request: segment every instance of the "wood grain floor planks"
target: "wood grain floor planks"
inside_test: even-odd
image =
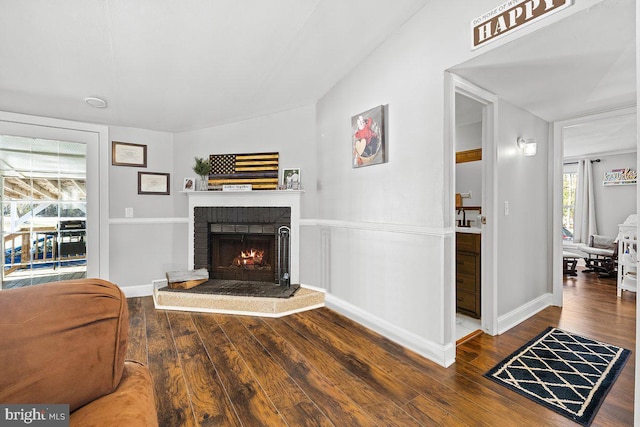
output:
[[[343,316],[324,308],[276,319],[201,313],[156,311],[150,298],[128,299],[130,315],[130,343],[126,357],[148,363],[153,376],[160,424],[164,426],[390,426],[574,426],[573,422],[483,377],[486,371],[549,325],[633,350],[635,346],[635,294],[625,293],[621,299],[615,296],[615,281],[580,272],[578,278],[567,278],[564,289],[565,303],[564,308],[550,307],[500,336],[480,335],[457,346],[457,363],[445,369]],[[633,354],[597,414],[592,426],[628,426],[633,424],[635,358]]]

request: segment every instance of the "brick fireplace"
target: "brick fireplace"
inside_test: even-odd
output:
[[[280,283],[290,272],[289,255],[282,250],[287,247],[291,222],[291,207],[239,207],[194,207],[194,269],[204,268],[208,269],[210,279],[269,282]]]
[[[289,269],[289,280],[293,283],[299,283],[299,245],[300,191],[202,192],[185,192],[189,198],[189,268],[208,268],[210,278],[278,282],[282,276],[282,260],[283,252],[290,256],[286,263]],[[280,245],[279,233],[283,227],[285,229],[287,240],[285,247]],[[252,249],[256,254],[251,256]]]

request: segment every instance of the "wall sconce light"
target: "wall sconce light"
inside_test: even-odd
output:
[[[521,137],[517,137],[517,143],[518,147],[522,150],[524,156],[535,156],[537,152],[537,144],[535,139],[525,139]]]

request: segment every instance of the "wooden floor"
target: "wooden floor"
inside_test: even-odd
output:
[[[456,364],[445,369],[393,343],[326,308],[306,312],[279,319],[268,319],[242,316],[156,311],[150,297],[129,299],[131,328],[128,358],[148,362],[154,379],[160,426],[422,426],[576,426],[573,422],[483,377],[484,372],[550,325],[635,351],[635,294],[625,293],[620,300],[615,296],[615,280],[592,279],[594,275],[581,273],[577,279],[570,278],[565,282],[565,308],[549,308],[500,336],[481,335],[458,346]],[[634,352],[596,416],[593,426],[633,426],[633,403],[635,356]]]

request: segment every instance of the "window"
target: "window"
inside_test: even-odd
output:
[[[562,217],[563,225],[563,241],[567,241],[572,242],[573,240],[574,227],[575,207],[576,201],[577,179],[578,175],[577,170],[572,170],[566,166],[563,175],[563,213]]]
[[[0,177],[2,209],[3,263],[2,287],[18,287],[58,280],[84,277],[86,273],[86,144],[80,143],[2,135],[0,153]]]

